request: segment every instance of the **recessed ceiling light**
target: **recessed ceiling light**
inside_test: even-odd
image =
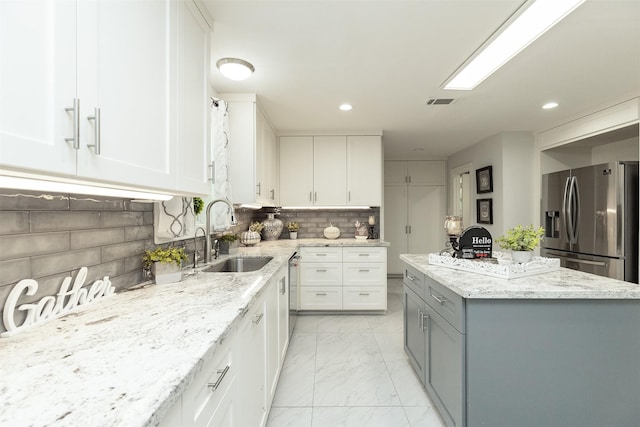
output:
[[[255,70],[252,64],[248,62],[241,59],[235,58],[222,58],[217,61],[216,64],[217,67],[224,76],[232,80],[238,81],[248,79]]]
[[[340,105],[339,109],[343,111],[348,111],[352,110],[352,105],[348,104],[344,104]]]
[[[551,109],[556,108],[559,104],[555,102],[548,102],[541,107],[544,109]]]
[[[582,4],[586,0],[538,0],[533,2],[527,1],[528,8],[511,22],[497,31],[498,35],[479,49],[477,55],[471,57],[445,84],[444,89],[455,90],[472,90],[485,79],[561,20]]]

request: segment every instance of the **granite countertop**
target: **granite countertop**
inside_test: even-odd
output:
[[[358,240],[353,239],[320,239],[279,240],[239,249],[239,256],[273,256],[273,260],[260,270],[246,273],[207,273],[200,270],[185,269],[186,275],[181,282],[167,285],[144,285],[114,295],[78,311],[8,338],[0,338],[0,425],[23,426],[68,426],[89,425],[112,426],[152,426],[158,424],[202,368],[203,361],[216,351],[217,345],[235,328],[240,313],[248,309],[274,274],[287,263],[290,256],[301,246],[388,246],[387,242],[376,240]]]
[[[565,268],[551,272],[515,279],[502,279],[476,273],[471,273],[440,266],[428,264],[428,254],[401,254],[400,259],[409,265],[417,269],[447,287],[460,296],[470,299],[640,299],[640,285],[603,277]]]

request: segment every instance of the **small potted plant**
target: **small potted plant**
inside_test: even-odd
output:
[[[260,234],[263,228],[263,224],[259,222],[253,222],[249,227],[248,231],[241,233],[240,238],[240,243],[247,246],[251,246],[255,245],[260,242],[261,238]]]
[[[234,254],[238,252],[239,242],[239,236],[234,233],[225,233],[218,238],[220,245],[220,254],[226,254],[230,255]]]
[[[288,222],[287,225],[290,235],[290,239],[297,239],[297,236],[299,228],[299,223],[297,222]]]
[[[532,251],[538,246],[544,235],[544,227],[534,228],[533,224],[526,227],[519,225],[508,230],[504,235],[495,240],[501,248],[511,250],[511,255],[512,261],[519,263],[529,262],[531,260],[533,253]]]
[[[165,248],[159,247],[153,250],[146,250],[142,260],[144,269],[152,272],[156,284],[162,284],[178,282],[182,279],[182,261],[188,259],[183,248],[169,247]]]

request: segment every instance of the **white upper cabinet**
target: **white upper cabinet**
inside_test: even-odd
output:
[[[381,138],[378,136],[348,136],[347,139],[347,204],[354,206],[381,206],[382,170],[382,151]]]
[[[208,149],[201,146],[207,144],[206,89],[208,42],[208,28],[193,15],[192,1],[159,0],[146,2],[97,0],[93,1],[66,1],[0,2],[2,66],[0,88],[0,161],[2,166],[52,176],[59,175],[102,182],[188,193],[209,193],[203,184]],[[198,153],[179,160],[190,167],[186,176],[178,178],[178,149]],[[195,116],[187,120],[177,113]]]
[[[347,204],[347,189],[346,185],[347,177],[347,161],[346,136],[315,136],[314,141],[314,191],[313,198],[315,206],[343,206]]]
[[[208,22],[191,1],[179,3],[178,18],[178,67],[177,108],[178,132],[177,137],[178,179],[178,188],[207,195],[211,193],[212,180],[210,129],[210,103],[209,84],[210,28]]]
[[[72,108],[76,94],[76,3],[72,1],[55,2],[41,1],[0,1],[0,102],[0,166],[39,171],[45,170],[56,174],[73,175],[76,171],[76,152],[71,141],[67,143],[66,138],[72,138],[74,129],[73,112],[65,112],[66,107]]]
[[[276,177],[275,132],[256,102],[256,94],[222,94],[221,98],[227,101],[229,114],[230,133],[229,137],[230,141],[229,146],[230,155],[229,176],[232,194],[232,202],[239,204],[251,204],[265,206],[275,206],[277,202],[276,187],[277,182]]]
[[[279,148],[280,160],[279,164],[280,200],[282,206],[380,206],[382,187],[382,152],[380,136],[281,136]]]

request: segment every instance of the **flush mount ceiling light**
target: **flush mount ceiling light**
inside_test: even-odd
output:
[[[551,109],[556,108],[559,104],[555,102],[548,102],[541,107],[544,109]]]
[[[352,105],[346,103],[339,106],[339,109],[343,111],[349,111],[353,109]]]
[[[583,3],[586,0],[539,0],[528,2],[516,12],[517,17],[508,19],[502,26],[484,45],[480,47],[472,57],[464,63],[444,85],[444,89],[457,90],[471,90],[521,51]]]
[[[248,79],[255,70],[254,66],[250,63],[241,59],[235,58],[223,58],[216,61],[216,66],[224,76],[232,80],[238,81]]]

